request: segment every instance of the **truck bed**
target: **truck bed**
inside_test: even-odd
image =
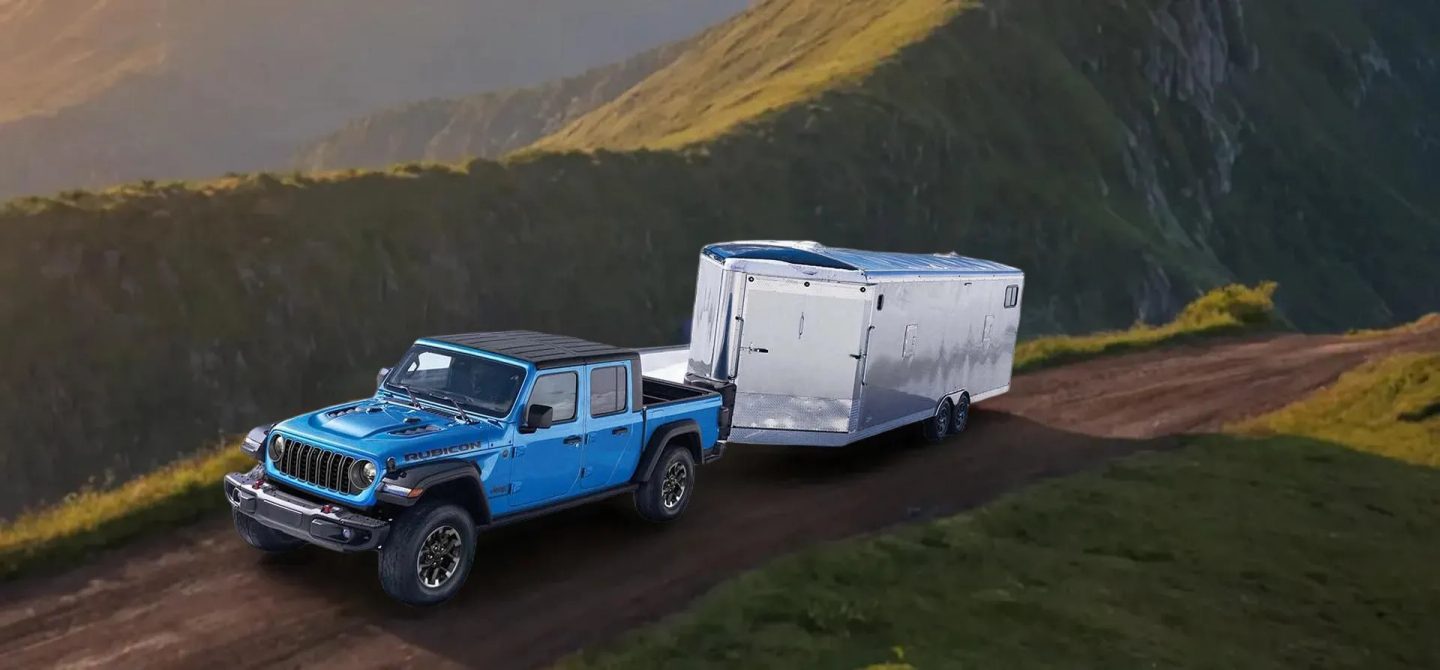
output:
[[[645,376],[642,380],[643,405],[647,408],[674,402],[680,402],[715,393],[705,389]]]

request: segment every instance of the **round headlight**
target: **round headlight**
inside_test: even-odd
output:
[[[358,489],[366,489],[374,483],[377,475],[377,468],[375,464],[367,460],[362,461],[358,461],[350,467],[350,475],[351,483]]]
[[[281,436],[276,436],[271,442],[268,450],[271,461],[278,461],[283,458],[287,444],[285,439]]]

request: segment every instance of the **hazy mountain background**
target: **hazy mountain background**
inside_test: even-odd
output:
[[[227,172],[286,167],[302,145],[374,110],[431,98],[464,96],[483,91],[534,85],[610,63],[691,34],[742,9],[746,0],[149,0],[0,0],[0,196],[48,193],[71,187],[93,187],[134,180],[217,177]]]
[[[380,168],[403,162],[458,162],[471,158],[497,158],[534,142],[614,99],[661,68],[667,66],[688,49],[688,41],[676,41],[610,65],[595,68],[584,73],[532,87],[508,89],[455,98],[438,98],[384,110],[351,121],[339,130],[306,145],[294,159],[295,167],[309,172],[354,168]]]
[[[59,495],[102,471],[122,479],[227,433],[369,391],[374,375],[418,335],[522,326],[635,345],[673,343],[690,310],[697,252],[704,243],[725,239],[786,238],[891,250],[956,251],[1015,264],[1028,272],[1021,337],[1164,320],[1202,290],[1233,281],[1277,280],[1282,317],[1308,331],[1387,325],[1436,309],[1440,296],[1440,3],[1345,0],[1130,0],[1126,2],[902,0],[767,0],[689,41],[668,65],[507,159],[309,175],[252,174],[197,184],[152,184],[11,200],[0,211],[0,401],[0,470],[27,474],[0,490],[0,514]]]

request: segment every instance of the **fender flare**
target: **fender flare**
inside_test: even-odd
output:
[[[696,445],[692,447],[692,455],[697,463],[703,462],[698,445],[700,441],[701,433],[698,423],[692,419],[682,419],[662,426],[653,433],[639,460],[635,481],[641,483],[648,481],[653,473],[665,446],[675,439],[690,434],[695,435],[695,441]]]
[[[490,506],[481,476],[473,461],[451,460],[421,464],[399,471],[400,478],[385,477],[381,479],[382,487],[375,493],[378,501],[405,507],[413,506],[431,489],[453,482],[462,482],[464,486],[474,488],[476,509],[471,509],[477,524],[487,524],[491,519]],[[412,489],[423,489],[420,497],[410,498],[386,492],[382,486],[386,482]]]

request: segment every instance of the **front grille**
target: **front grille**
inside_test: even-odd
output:
[[[286,437],[286,448],[280,459],[274,461],[274,465],[281,473],[310,484],[346,495],[352,495],[359,492],[350,481],[349,470],[357,459],[340,453],[308,444]]]

